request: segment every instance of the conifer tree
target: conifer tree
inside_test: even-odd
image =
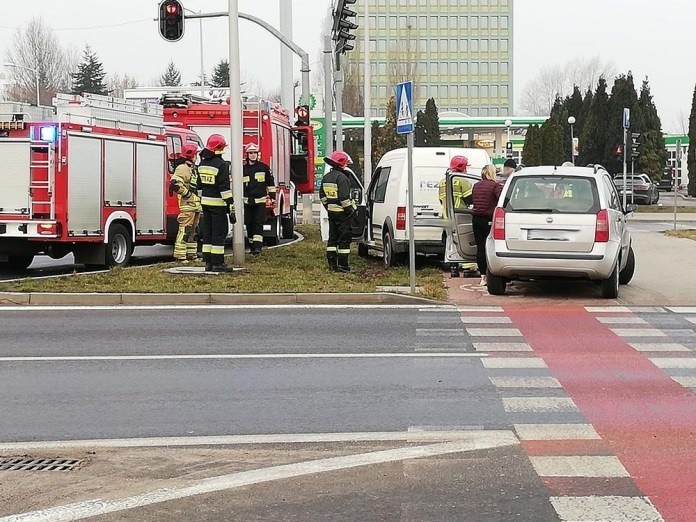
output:
[[[607,93],[607,83],[604,78],[600,78],[595,93],[592,97],[590,109],[580,138],[580,153],[579,162],[581,165],[594,164],[601,164],[604,158],[604,153],[607,136],[607,123],[609,107],[609,97]]]
[[[667,153],[664,142],[664,138],[661,126],[661,121],[652,97],[648,80],[646,78],[643,82],[638,100],[638,107],[642,117],[643,125],[643,131],[640,140],[641,144],[640,151],[640,155],[636,163],[636,172],[648,173],[653,180],[660,181],[667,161]]]
[[[522,157],[522,163],[526,166],[537,166],[542,164],[542,155],[540,130],[538,125],[534,124],[528,127],[525,139]]]
[[[108,95],[108,90],[105,81],[106,74],[101,63],[88,44],[83,53],[83,61],[79,64],[76,72],[71,75],[72,79],[72,93],[76,94],[91,93],[89,94]]]
[[[563,138],[561,135],[561,129],[559,123],[554,119],[548,119],[542,126],[540,130],[542,145],[542,165],[556,165],[560,166],[564,161],[563,144]]]
[[[644,127],[642,115],[638,108],[638,99],[631,72],[626,75],[620,75],[615,80],[608,106],[606,135],[604,152],[602,158],[602,164],[611,174],[617,174],[623,171],[623,157],[616,156],[615,152],[617,147],[623,144],[624,140],[623,120],[624,108],[630,109],[631,119],[629,133],[643,133]],[[629,153],[629,163],[630,161],[630,150]]]
[[[172,60],[167,65],[165,72],[161,75],[160,80],[160,85],[163,86],[173,87],[177,87],[181,85],[181,74],[179,70]]]
[[[381,127],[373,128],[373,165],[377,165],[383,155],[392,150],[405,147],[406,143],[406,136],[397,134],[396,131],[396,102],[393,95],[388,102],[387,106],[386,119],[385,124]]]
[[[225,87],[229,87],[229,73],[230,75],[229,62],[226,60],[222,60],[214,67],[211,80],[211,86],[219,88]]]
[[[434,98],[431,98],[426,101],[425,111],[418,111],[416,118],[416,126],[419,130],[419,135],[423,140],[422,146],[433,147],[440,146],[441,142],[441,136],[440,131],[438,110]]]
[[[687,159],[688,169],[688,194],[691,196],[696,196],[696,89],[695,87],[692,103],[692,107],[689,120],[689,147]]]

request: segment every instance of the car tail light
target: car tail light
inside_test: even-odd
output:
[[[406,230],[406,207],[398,207],[396,217],[396,230]]]
[[[598,212],[596,221],[595,242],[608,242],[609,238],[609,215],[607,210],[603,209]]]
[[[497,207],[495,210],[493,215],[492,230],[493,240],[505,240],[505,210],[501,207]]]
[[[39,235],[59,235],[60,227],[59,223],[43,223],[38,225],[38,231]]]

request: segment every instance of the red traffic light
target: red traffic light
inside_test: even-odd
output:
[[[184,22],[185,20],[183,6],[179,0],[162,0],[159,5],[158,17],[160,34],[165,40],[173,42],[179,41],[183,37],[184,31]]]

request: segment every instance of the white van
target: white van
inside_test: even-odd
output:
[[[392,266],[403,260],[408,252],[408,231],[409,226],[407,214],[408,196],[407,148],[390,151],[383,156],[373,174],[366,195],[365,223],[362,236],[358,243],[358,252],[364,256],[370,251],[375,251],[383,257],[385,266]],[[491,163],[488,153],[482,149],[432,147],[434,148],[414,148],[413,155],[415,234],[416,253],[444,255],[445,246],[445,223],[442,218],[442,208],[438,196],[439,182],[444,178],[452,157],[463,154],[469,161],[468,173],[479,175],[484,165]]]

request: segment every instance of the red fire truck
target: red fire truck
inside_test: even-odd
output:
[[[37,108],[25,106],[26,110],[0,110],[0,159],[2,182],[0,193],[0,265],[16,270],[28,267],[36,254],[45,254],[57,259],[72,252],[78,264],[114,267],[128,264],[134,246],[173,242],[178,211],[176,196],[168,193],[168,180],[172,159],[187,139],[199,143],[200,139],[191,130],[174,128],[165,129],[161,106],[94,95],[75,96],[58,94],[55,99],[56,111],[52,116],[41,115],[35,120]]]
[[[264,226],[264,238],[268,244],[277,245],[281,239],[293,238],[297,203],[299,194],[314,192],[314,136],[308,117],[292,125],[289,113],[281,105],[258,99],[246,98],[243,102],[242,116],[243,120],[243,144],[255,143],[260,147],[261,159],[271,167],[277,187],[276,207],[267,209],[267,220]],[[194,131],[204,142],[212,134],[221,134],[230,140],[230,109],[228,100],[214,102],[179,93],[166,93],[159,102],[164,106],[164,120],[168,128],[185,128]]]

